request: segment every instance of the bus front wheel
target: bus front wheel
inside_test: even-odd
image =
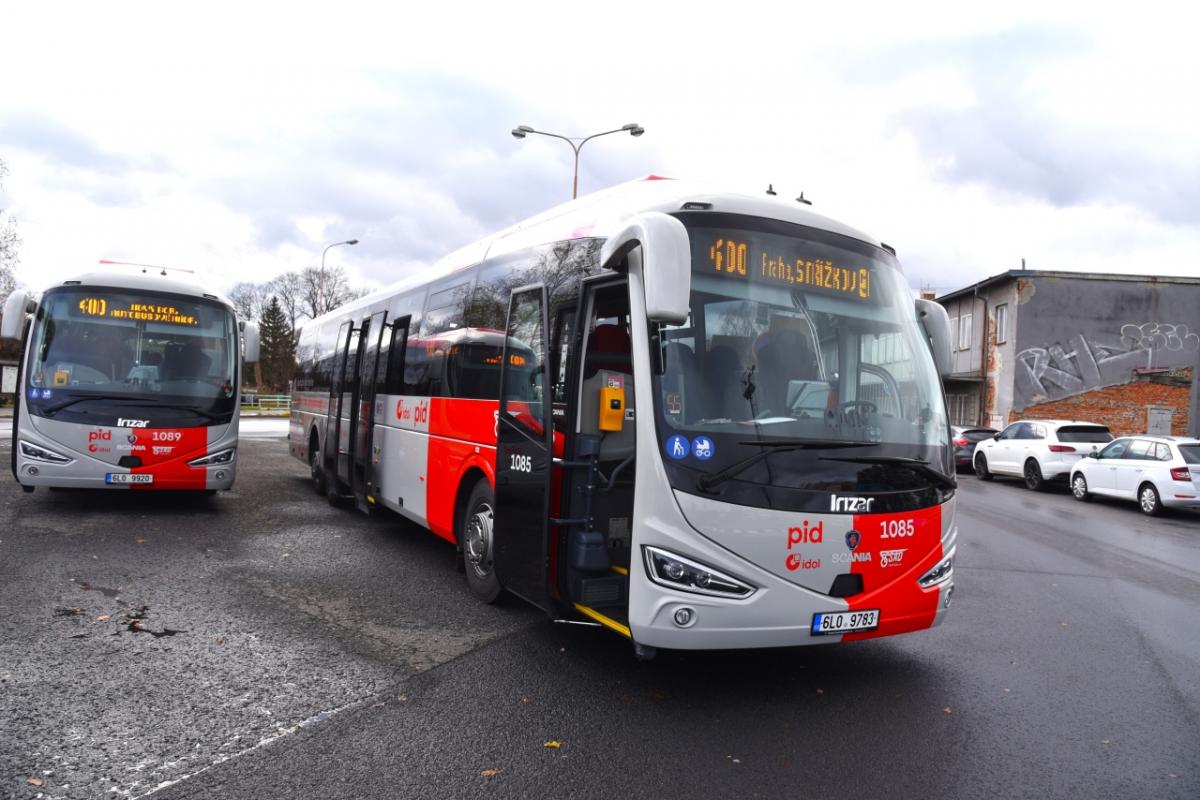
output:
[[[495,603],[501,595],[501,586],[494,569],[493,548],[494,497],[490,486],[485,479],[480,479],[473,488],[458,523],[458,537],[463,553],[466,581],[473,594],[486,603]]]

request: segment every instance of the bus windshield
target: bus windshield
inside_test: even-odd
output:
[[[109,404],[124,408],[143,400],[145,405],[166,405],[210,421],[231,415],[236,401],[238,334],[233,312],[220,303],[184,296],[94,287],[73,287],[51,290],[43,298],[38,311],[27,368],[29,408],[33,414],[69,419],[76,413],[97,412],[88,406]]]
[[[913,296],[892,254],[855,239],[777,221],[729,215],[680,214],[688,228],[692,249],[692,287],[689,319],[682,325],[661,330],[661,372],[655,379],[656,420],[673,484],[686,491],[702,491],[726,482],[822,493],[908,491],[952,486],[949,441],[949,431],[938,376],[914,310]]]

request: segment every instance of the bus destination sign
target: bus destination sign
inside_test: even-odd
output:
[[[199,325],[199,320],[193,315],[184,313],[174,306],[154,303],[125,301],[111,301],[107,298],[88,296],[79,300],[77,308],[83,316],[156,323],[191,327]]]
[[[727,277],[739,277],[756,282],[763,281],[824,290],[840,296],[864,300],[871,299],[871,271],[865,267],[845,267],[823,258],[808,259],[788,256],[736,238],[719,237],[714,239],[707,252],[712,269]]]

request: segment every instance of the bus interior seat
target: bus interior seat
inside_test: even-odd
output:
[[[756,380],[760,396],[758,407],[760,413],[767,410],[776,415],[786,415],[790,409],[788,402],[789,388],[793,382],[821,380],[815,353],[807,338],[797,331],[784,329],[770,336],[757,355]]]
[[[745,420],[752,417],[748,402],[744,395],[744,368],[736,350],[731,346],[723,344],[715,346],[708,352],[705,365],[705,372],[709,396],[709,405],[704,416],[710,419],[723,419]]]

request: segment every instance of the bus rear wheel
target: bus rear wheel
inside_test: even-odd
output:
[[[463,551],[466,582],[474,595],[488,604],[498,602],[502,588],[494,569],[493,546],[494,499],[492,490],[486,479],[481,479],[474,486],[458,522],[458,539]]]
[[[314,436],[314,438],[309,449],[310,472],[313,488],[316,494],[320,496],[325,496],[327,491],[327,483],[322,461],[322,455],[319,444]]]

